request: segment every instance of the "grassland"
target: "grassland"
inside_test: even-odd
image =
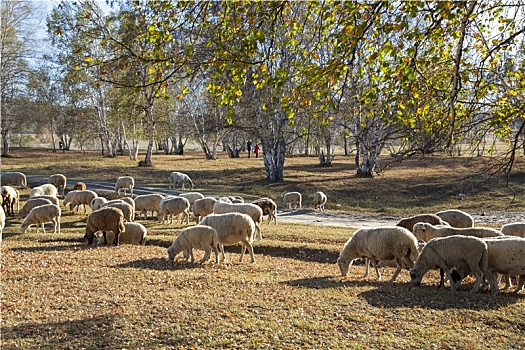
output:
[[[494,297],[485,292],[469,294],[473,280],[468,279],[458,293],[437,289],[438,276],[434,271],[424,278],[422,288],[410,288],[408,272],[403,270],[395,284],[386,282],[393,272],[393,268],[382,268],[383,281],[377,281],[374,274],[362,279],[364,266],[352,266],[348,277],[342,279],[334,263],[343,244],[354,230],[347,228],[284,224],[263,227],[263,240],[254,243],[256,263],[238,262],[240,247],[230,247],[226,264],[195,264],[167,261],[166,247],[184,225],[161,225],[151,219],[142,222],[149,230],[150,240],[146,246],[88,247],[81,241],[86,215],[63,210],[62,234],[19,233],[20,219],[8,219],[1,248],[1,349],[208,349],[225,348],[270,349],[401,349],[505,349],[525,347],[525,295],[504,292]],[[504,179],[489,178],[478,171],[488,160],[432,159],[398,164],[382,176],[372,179],[355,178],[351,159],[337,157],[333,168],[316,167],[316,158],[294,157],[287,160],[284,183],[273,184],[266,181],[261,160],[243,159],[204,161],[198,153],[183,156],[154,156],[155,168],[139,168],[124,157],[104,159],[97,154],[43,152],[14,150],[12,158],[2,159],[2,171],[19,170],[31,175],[44,177],[60,172],[72,179],[114,180],[118,175],[127,174],[134,176],[138,183],[165,188],[169,171],[178,170],[191,174],[197,185],[196,190],[211,193],[278,196],[285,191],[298,190],[309,196],[319,188],[329,194],[328,210],[399,214],[432,211],[452,206],[470,210],[523,210],[524,172],[513,174],[508,185]],[[456,198],[460,190],[466,193],[464,201]],[[22,200],[27,199],[28,190],[22,190]],[[197,260],[203,252],[196,252]]]

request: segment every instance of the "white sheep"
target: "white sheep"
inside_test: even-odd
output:
[[[294,205],[293,209],[296,209],[298,205],[300,210],[302,207],[302,197],[301,193],[297,192],[289,192],[285,194],[284,194],[282,198],[284,204],[288,206],[288,209],[292,209],[292,204]]]
[[[502,225],[501,231],[504,235],[522,237],[520,238],[525,238],[525,222],[513,222],[515,223],[510,223]]]
[[[121,190],[124,190],[124,196],[126,196],[126,191],[129,189],[131,197],[132,195],[133,197],[133,189],[135,185],[135,182],[133,177],[129,176],[122,176],[117,179],[115,186],[115,191],[117,195],[120,195]]]
[[[37,195],[31,198],[32,199],[40,198],[43,199],[48,199],[53,204],[60,206],[60,201],[58,197],[50,195]]]
[[[111,207],[105,207],[92,212],[88,217],[86,223],[86,232],[84,238],[86,238],[89,245],[94,243],[95,234],[99,231],[103,231],[104,241],[107,242],[107,231],[111,231],[117,236],[114,240],[114,245],[118,247],[121,233],[125,232],[124,217],[122,210]]]
[[[89,190],[85,190],[83,191],[79,191],[75,192],[74,193],[69,204],[70,210],[74,211],[78,211],[78,206],[83,205],[84,209],[84,214],[85,212],[86,214],[87,210],[86,208],[90,206],[90,204],[93,199],[94,198],[98,197],[98,194],[93,191]],[[66,197],[70,195],[69,194],[70,193],[74,191],[71,191]]]
[[[47,204],[35,207],[29,212],[29,213],[24,220],[21,225],[21,229],[22,233],[26,233],[31,225],[37,225],[37,233],[39,233],[39,223],[42,228],[44,233],[46,233],[44,226],[45,223],[53,222],[54,233],[56,233],[58,227],[58,233],[60,233],[60,220],[61,212],[60,207],[54,204]]]
[[[92,199],[89,205],[92,211],[94,211],[100,209],[101,205],[109,201],[104,197],[101,197],[99,196]],[[64,199],[64,205],[66,205],[66,201]],[[68,194],[71,193],[70,191]]]
[[[433,238],[442,237],[446,237],[454,235],[459,235],[479,237],[479,238],[503,236],[503,234],[498,230],[490,228],[480,227],[459,228],[448,226],[435,226],[428,223],[423,223],[421,222],[414,225],[413,232],[417,239],[427,242]]]
[[[206,197],[208,198],[197,199],[193,204],[192,210],[197,222],[198,223],[206,216],[212,213],[213,213],[213,208],[217,200],[216,199],[211,197]]]
[[[5,213],[8,215],[14,215],[14,205],[17,204],[17,211],[21,210],[19,209],[20,200],[20,195],[18,190],[10,186],[2,186],[0,190],[1,195],[2,199],[2,205],[5,209]]]
[[[361,228],[354,233],[352,237],[348,240],[340,253],[337,263],[343,276],[347,275],[349,268],[355,259],[364,257],[372,261],[378,279],[381,280],[381,275],[376,264],[380,260],[395,260],[397,267],[389,282],[394,282],[401,270],[405,266],[411,268],[418,255],[418,242],[412,233],[408,230],[404,228],[396,226],[385,226],[383,227]],[[368,275],[368,263],[367,265],[364,277]]]
[[[164,223],[166,216],[169,216],[171,224],[172,222],[173,224],[172,215],[176,215],[183,214],[186,219],[187,224],[189,224],[189,212],[190,204],[187,198],[179,197],[168,197],[161,200],[160,206],[160,210],[157,216],[159,223]]]
[[[45,198],[38,197],[34,197],[34,198],[28,200],[24,205],[19,211],[17,216],[18,218],[22,218],[28,215],[31,210],[35,207],[47,204],[56,204],[51,202],[49,199]]]
[[[320,209],[318,210],[323,211],[324,211],[325,207],[325,203],[327,202],[327,198],[326,194],[320,191],[319,191],[314,194],[314,210]]]
[[[228,197],[224,196],[222,196],[218,198],[217,201],[222,202],[228,203],[232,204],[232,200]]]
[[[122,201],[109,201],[100,205],[101,208],[106,207],[113,207],[122,210],[124,216],[124,220],[128,222],[133,222],[134,220],[134,216],[135,214],[133,208],[129,203]]]
[[[198,192],[186,192],[188,193],[183,193],[179,194],[179,197],[183,197],[188,199],[190,203],[190,210],[191,212],[194,202],[198,199],[203,199],[204,197],[204,195]]]
[[[413,228],[415,224],[420,222],[433,224],[434,225],[446,225],[446,223],[438,216],[434,214],[421,214],[401,219],[395,226],[405,227],[413,233]]]
[[[141,245],[145,245],[147,231],[146,227],[139,223],[133,222],[125,222],[124,225],[125,231],[121,233],[120,238],[120,244]],[[98,240],[97,245],[103,245],[105,244],[110,245],[114,244],[115,236],[114,231],[106,231],[106,242],[104,242],[104,237],[105,236],[101,235]]]
[[[435,214],[440,217],[443,221],[447,222],[450,226],[460,228],[466,228],[474,226],[474,220],[471,215],[467,213],[460,210],[453,209],[449,210],[441,211]]]
[[[194,184],[188,175],[183,173],[174,171],[170,175],[170,182],[169,189],[175,189],[177,185],[181,185],[181,190],[185,190],[185,184],[189,184],[191,191],[194,187]]]
[[[249,215],[238,213],[228,213],[226,214],[212,214],[207,216],[201,221],[200,225],[211,226],[217,231],[218,237],[219,247],[221,251],[223,262],[225,259],[224,246],[229,246],[234,245],[240,242],[242,244],[240,262],[242,262],[246,248],[250,255],[252,264],[255,262],[252,243],[255,235],[255,224]]]
[[[6,172],[0,175],[0,184],[21,187],[27,187],[27,181],[26,176],[24,173],[18,172]]]
[[[201,225],[190,227],[181,231],[167,250],[169,258],[169,260],[173,260],[178,253],[185,252],[186,261],[190,258],[192,263],[194,263],[193,249],[198,249],[206,251],[200,263],[203,263],[209,260],[211,255],[211,251],[213,250],[215,257],[215,263],[219,263],[218,244],[218,233],[213,227]]]
[[[155,212],[159,213],[160,209],[160,204],[161,200],[165,198],[165,196],[159,193],[150,194],[140,195],[134,198],[135,206],[135,210],[139,212],[139,219],[141,219],[144,213],[144,220],[148,219],[147,218],[147,211],[151,211],[153,216]]]
[[[6,218],[5,213],[2,206],[0,206],[0,243],[2,240],[3,234],[3,230],[5,226]]]
[[[235,204],[244,203],[245,203],[244,198],[240,196],[229,196],[228,198],[230,199],[231,203]]]
[[[267,215],[268,217],[268,223],[269,225],[273,219],[274,224],[277,225],[276,215],[277,213],[277,205],[272,199],[263,197],[253,201],[252,203],[259,206],[262,210],[263,211],[263,215]]]
[[[67,180],[65,175],[61,174],[54,174],[49,177],[48,184],[50,184],[54,185],[57,189],[57,191],[61,189],[61,193],[62,197],[64,196],[64,192],[67,184]]]
[[[430,269],[441,268],[446,273],[453,291],[457,290],[459,285],[451,275],[449,271],[460,266],[469,266],[470,271],[476,276],[476,280],[471,292],[477,292],[485,274],[489,280],[492,287],[494,282],[488,269],[488,262],[489,258],[488,254],[487,245],[482,239],[472,236],[455,235],[453,236],[434,238],[428,241],[419,256],[410,272],[412,284],[419,287],[424,274]]]
[[[57,196],[57,190],[55,186],[51,184],[45,184],[33,188],[30,192],[29,197],[30,198],[41,195],[48,195]]]
[[[214,206],[213,212],[216,214],[222,214],[234,212],[244,213],[250,216],[254,222],[256,227],[256,231],[258,235],[258,239],[262,241],[262,235],[260,226],[262,222],[263,218],[263,211],[258,205],[250,203],[226,203],[217,201]]]

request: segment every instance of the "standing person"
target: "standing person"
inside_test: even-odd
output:
[[[258,157],[259,151],[260,147],[259,149],[259,144],[256,144],[254,148],[254,152],[257,159]]]
[[[179,155],[183,155],[183,150],[184,146],[182,142],[183,141],[180,141],[178,146],[179,150]]]
[[[252,142],[250,139],[247,143],[248,158],[251,158],[252,146]]]

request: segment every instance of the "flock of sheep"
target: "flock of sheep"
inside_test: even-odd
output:
[[[60,232],[60,221],[61,211],[58,194],[63,198],[63,205],[76,212],[82,207],[85,214],[89,205],[91,212],[87,218],[85,237],[88,243],[97,245],[144,244],[148,231],[142,224],[135,222],[135,212],[139,213],[139,219],[147,219],[149,212],[161,223],[167,222],[172,223],[174,215],[178,222],[189,224],[191,211],[197,224],[182,230],[167,251],[170,261],[181,253],[186,261],[194,262],[193,248],[205,251],[201,263],[208,261],[213,250],[215,257],[214,262],[219,263],[219,249],[225,261],[224,247],[242,243],[241,262],[247,249],[251,262],[255,262],[252,243],[256,236],[262,240],[261,225],[264,216],[268,216],[268,224],[276,221],[277,205],[271,198],[261,198],[246,204],[241,197],[207,197],[197,192],[189,192],[170,197],[160,193],[133,195],[134,179],[129,176],[118,177],[115,186],[115,194],[124,196],[114,200],[109,200],[88,189],[83,182],[77,182],[65,196],[66,176],[59,174],[51,175],[48,183],[31,189],[27,202],[20,208],[18,190],[14,187],[27,187],[26,175],[19,172],[8,172],[1,175],[0,239],[7,215],[15,215],[15,204],[18,218],[24,218],[20,229],[24,234],[30,226],[37,225],[37,233],[47,223],[53,223],[53,232]],[[423,214],[400,220],[397,225],[358,229],[343,247],[337,262],[343,276],[347,275],[349,268],[356,259],[365,258],[366,276],[369,271],[369,260],[374,266],[378,279],[382,279],[377,266],[392,264],[397,266],[390,282],[394,282],[403,268],[410,269],[412,285],[419,285],[425,273],[431,269],[440,269],[441,275],[440,288],[447,276],[452,290],[456,290],[463,279],[470,274],[475,275],[474,293],[488,281],[492,296],[499,292],[498,273],[506,277],[506,288],[511,286],[511,276],[516,276],[517,284],[516,292],[521,290],[525,283],[525,223],[506,224],[499,230],[474,226],[474,221],[470,215],[458,210],[448,210],[434,214]],[[170,188],[189,186],[192,191],[194,184],[187,174],[174,171],[170,177]],[[300,192],[288,192],[281,199],[288,208],[302,208],[302,197]],[[317,192],[314,196],[314,208],[323,211],[327,198],[323,192]]]

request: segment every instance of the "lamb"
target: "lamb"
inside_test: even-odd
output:
[[[466,228],[474,226],[474,220],[471,215],[467,213],[460,210],[451,209],[450,210],[441,211],[435,214],[440,217],[443,221],[447,222],[450,226],[460,228]]]
[[[523,238],[525,238],[525,222],[514,222],[516,223],[511,223],[505,224],[502,226],[501,231],[504,235],[511,236],[515,236]]]
[[[124,216],[124,220],[128,222],[133,222],[134,220],[134,211],[132,206],[128,203],[121,201],[108,201],[108,202],[101,204],[101,208],[106,207],[113,207],[122,210]]]
[[[101,205],[109,201],[104,197],[100,197],[100,196],[92,199],[89,205],[92,211],[94,211],[100,209]],[[64,199],[64,204],[65,206],[66,202]]]
[[[64,192],[67,184],[66,176],[62,174],[55,174],[51,175],[48,181],[48,184],[50,184],[54,185],[57,189],[57,191],[61,189],[61,194],[62,198],[64,196]]]
[[[58,198],[58,197],[50,195],[37,195],[31,198],[34,199],[38,198],[43,199],[48,199],[53,204],[60,206],[60,202]]]
[[[0,206],[0,243],[2,240],[3,230],[5,226],[5,224],[6,218],[5,213],[2,206]]]
[[[249,215],[255,223],[256,229],[258,233],[258,239],[262,241],[262,235],[260,225],[263,219],[263,212],[261,208],[255,204],[247,203],[230,204],[217,201],[214,206],[214,214],[221,214],[235,212],[243,213]]]
[[[73,198],[79,191],[77,190],[73,190],[69,192],[68,192],[63,200],[63,206],[66,207],[72,202]]]
[[[78,210],[78,205],[83,205],[84,209],[84,213],[86,213],[87,212],[86,207],[90,205],[90,204],[93,199],[94,198],[98,197],[98,194],[93,191],[89,190],[86,190],[82,191],[78,191],[72,196],[71,201],[69,204],[70,210]],[[67,194],[70,195],[68,194],[74,191],[72,191]]]
[[[499,292],[499,288],[496,277],[498,273],[503,274],[507,276],[514,275],[518,276],[518,288],[514,292],[520,291],[522,286],[519,283],[520,276],[525,276],[525,239],[520,237],[495,237],[482,240],[487,244],[488,254],[488,271],[492,274],[492,278],[494,285],[491,284],[491,294],[494,295]],[[458,275],[454,282],[460,283],[462,279],[472,272],[471,268],[467,265],[458,266]]]
[[[289,209],[292,209],[292,204],[294,205],[294,209],[296,209],[298,204],[300,210],[301,209],[302,203],[302,197],[301,193],[297,192],[288,192],[282,197],[283,203],[287,205]]]
[[[428,223],[423,223],[421,222],[414,225],[413,232],[418,240],[422,240],[427,242],[433,238],[440,237],[445,237],[455,235],[459,235],[479,237],[479,238],[503,236],[502,232],[495,229],[482,227],[458,228],[447,226],[434,226]]]
[[[130,189],[130,193],[131,197],[133,194],[133,190],[135,183],[133,177],[129,176],[122,176],[117,179],[115,187],[115,191],[117,195],[120,195],[121,190],[124,190],[124,196],[126,196],[126,190]]]
[[[115,234],[114,245],[119,246],[120,237],[121,233],[125,232],[124,219],[124,215],[121,209],[110,207],[104,207],[93,212],[88,216],[86,224],[86,233],[84,238],[86,238],[89,244],[93,244],[96,231],[103,231],[104,241],[107,242],[106,231],[111,231]]]
[[[167,214],[170,216],[170,223],[173,222],[171,218],[172,215],[176,215],[183,214],[186,219],[187,224],[189,224],[189,213],[190,203],[187,198],[179,197],[167,197],[169,198],[164,198],[161,202],[160,210],[157,216],[159,223],[164,223],[164,220]]]
[[[378,260],[395,260],[397,267],[389,282],[395,281],[403,266],[412,268],[418,256],[418,242],[412,233],[408,230],[404,228],[395,226],[385,226],[383,227],[361,228],[355,232],[351,238],[347,241],[338,258],[337,263],[343,276],[347,276],[349,268],[355,259],[363,257],[367,258],[371,260],[376,271],[378,280],[382,280],[379,271],[377,265]],[[367,265],[364,277],[368,275],[368,263]]]
[[[413,228],[415,224],[420,222],[429,223],[435,225],[446,225],[446,223],[438,216],[434,214],[419,214],[421,215],[416,215],[414,216],[401,219],[396,225],[402,227],[406,228],[412,232],[413,232]]]
[[[0,184],[21,187],[27,187],[27,181],[26,176],[24,173],[18,172],[6,172],[0,175]]]
[[[144,213],[144,220],[148,219],[147,218],[147,211],[151,211],[153,216],[153,212],[160,212],[160,204],[161,200],[165,198],[165,196],[161,194],[157,193],[141,195],[135,197],[134,201],[135,205],[135,210],[139,211],[139,219],[141,219]]]
[[[194,184],[188,175],[183,173],[174,171],[170,175],[170,182],[169,189],[175,189],[177,185],[181,185],[181,190],[185,190],[185,183],[189,184],[191,191],[194,187]]]
[[[120,236],[120,244],[141,245],[145,245],[146,238],[147,234],[147,229],[142,224],[133,222],[126,222],[122,225],[124,225],[125,230]],[[115,236],[113,231],[106,231],[106,238],[107,242],[104,242],[104,236],[99,237],[97,245],[103,245],[107,243],[107,245],[114,244]]]
[[[29,212],[29,213],[22,223],[21,228],[22,233],[26,233],[31,225],[37,225],[37,233],[39,233],[39,225],[40,223],[45,235],[46,232],[44,226],[45,223],[52,222],[54,227],[53,233],[56,233],[58,227],[58,232],[60,235],[60,220],[61,212],[60,207],[54,204],[47,204],[35,207]]]
[[[314,210],[316,210],[319,208],[320,211],[324,211],[325,207],[325,204],[327,200],[327,196],[323,192],[319,191],[314,194]]]
[[[19,211],[17,216],[18,218],[22,218],[28,215],[31,210],[35,207],[47,204],[56,204],[51,202],[50,200],[46,198],[36,197],[35,198],[29,199]]]
[[[268,223],[269,225],[273,219],[275,225],[277,225],[276,216],[277,210],[277,206],[275,202],[271,199],[269,198],[260,198],[252,202],[253,204],[257,205],[262,209],[263,213],[263,215],[268,215]]]
[[[14,206],[16,203],[17,207],[17,211],[19,211],[19,209],[20,195],[18,190],[10,186],[2,186],[0,190],[1,195],[2,199],[2,205],[5,209],[5,213],[8,215],[14,215]]]
[[[451,275],[451,269],[460,266],[468,266],[471,271],[475,274],[476,280],[471,292],[477,292],[483,280],[483,275],[487,276],[491,285],[494,286],[494,281],[488,269],[488,262],[489,258],[487,244],[481,239],[473,236],[453,235],[455,236],[433,238],[426,244],[415,263],[414,267],[410,271],[411,279],[413,286],[420,286],[422,278],[428,270],[438,267],[444,270],[448,277],[453,291],[457,290],[459,285]]]
[[[218,233],[213,227],[201,225],[190,227],[182,230],[173,242],[171,246],[167,249],[169,260],[173,260],[177,254],[184,251],[185,253],[186,261],[191,257],[191,263],[194,263],[193,249],[200,249],[206,251],[200,262],[201,264],[209,260],[211,255],[211,251],[213,250],[215,255],[215,263],[219,264],[218,243]]]
[[[203,199],[204,197],[204,195],[198,192],[189,192],[185,193],[179,194],[179,197],[183,197],[188,199],[190,203],[190,210],[191,212],[194,202],[198,199]]]
[[[73,191],[74,190],[82,191],[87,189],[87,187],[85,183],[83,182],[76,182],[73,187]]]
[[[245,214],[234,212],[236,213],[216,214],[208,215],[203,219],[199,225],[211,226],[217,231],[218,237],[219,247],[221,251],[223,262],[225,259],[224,246],[234,245],[240,242],[242,244],[240,262],[242,262],[246,249],[248,249],[251,258],[251,262],[255,263],[252,243],[255,235],[255,224],[251,218],[251,217]]]
[[[207,198],[197,199],[193,204],[193,215],[195,216],[197,223],[200,223],[201,219],[210,214],[213,213],[213,208],[217,200],[215,198],[209,197]]]
[[[54,185],[50,184],[46,184],[39,186],[35,187],[30,191],[29,198],[31,198],[37,196],[46,195],[57,196],[57,189]]]

